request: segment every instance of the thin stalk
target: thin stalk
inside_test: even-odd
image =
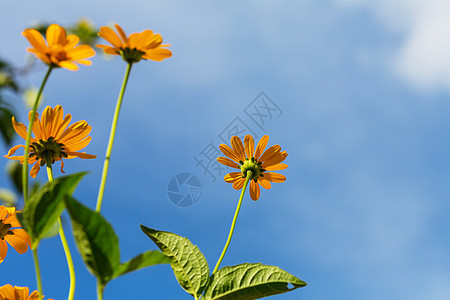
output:
[[[109,166],[110,159],[116,131],[120,110],[122,103],[123,98],[129,77],[130,71],[131,71],[132,63],[128,63],[122,85],[116,105],[115,111],[111,128],[109,140],[105,156],[101,181],[97,200],[96,209],[97,212],[100,212],[102,203],[103,197]]]
[[[32,128],[34,121],[40,97],[41,97],[44,87],[46,83],[53,68],[53,66],[49,66],[48,70],[44,77],[43,81],[39,89],[37,96],[33,105],[31,117],[27,131],[26,141],[25,148],[24,159],[22,171],[22,179],[23,187],[24,203],[26,204],[29,198],[28,191],[28,158],[30,142],[31,138]]]
[[[70,283],[69,289],[68,300],[73,300],[74,298],[76,283],[76,279],[74,266],[73,261],[70,250],[64,231],[60,217],[58,217],[59,227],[59,233],[61,241],[65,254],[68,266],[69,271]],[[47,166],[47,173],[49,182],[53,182],[53,175],[51,162],[51,158],[49,156],[46,160]]]
[[[102,300],[103,298],[104,285],[101,283],[99,279],[97,279],[97,300]]]
[[[40,296],[43,295],[42,290],[42,284],[40,271],[39,262],[38,258],[37,247],[32,249],[33,254],[34,262],[36,277],[37,284],[38,290]]]
[[[246,189],[248,185],[249,181],[252,176],[252,172],[251,171],[247,171],[247,175],[244,183],[235,213],[230,230],[227,241],[219,259],[212,273],[214,274],[218,269],[224,257],[232,238],[237,219]]]

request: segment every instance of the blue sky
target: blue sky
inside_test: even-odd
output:
[[[140,224],[186,236],[200,248],[213,268],[225,242],[239,194],[220,179],[213,183],[192,160],[210,141],[218,141],[218,135],[237,115],[247,121],[244,109],[262,90],[282,109],[283,114],[267,123],[265,130],[255,129],[257,134],[270,134],[269,144],[280,144],[288,153],[285,184],[276,184],[255,203],[246,195],[232,243],[222,266],[250,262],[277,265],[309,283],[307,287],[272,298],[282,299],[449,299],[450,279],[448,203],[450,172],[450,143],[448,137],[450,101],[450,50],[448,4],[444,1],[390,1],[338,0],[332,1],[255,1],[223,3],[218,2],[146,1],[95,3],[88,1],[66,4],[44,1],[3,2],[0,7],[5,14],[0,21],[1,57],[19,66],[25,62],[28,43],[20,33],[36,20],[70,25],[82,17],[88,17],[98,26],[117,22],[129,33],[149,28],[162,34],[165,42],[172,44],[173,57],[162,62],[142,62],[133,67],[121,114],[102,211],[119,236],[123,261],[156,246],[138,229]],[[100,159],[66,161],[65,172],[91,171],[74,195],[87,206],[94,207],[112,114],[125,66],[119,58],[107,61],[97,54],[91,67],[81,67],[77,73],[59,69],[52,74],[45,91],[45,105],[61,104],[74,120],[86,120],[93,126],[92,141],[85,151],[98,155]],[[137,299],[190,299],[177,284],[169,265],[148,268],[112,281],[105,289],[105,300],[126,297]],[[68,288],[68,274],[59,238],[44,240],[39,250],[45,295],[57,299],[65,299]],[[167,197],[167,186],[172,177],[181,172],[190,172],[201,180],[204,192],[197,204],[188,208],[178,208]],[[1,267],[0,282],[36,288],[31,253],[19,255],[12,248]],[[95,279],[85,268],[70,237],[76,266],[77,282],[76,299],[95,299]],[[44,73],[39,72],[23,79],[28,85],[39,85]],[[9,182],[1,176],[0,186],[8,188]],[[18,108],[24,113],[23,103],[16,98]],[[7,162],[5,158],[0,164],[3,169]]]

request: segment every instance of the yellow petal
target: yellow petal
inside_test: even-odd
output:
[[[255,182],[252,180],[250,183],[250,195],[252,200],[256,201],[258,200],[260,195],[260,191],[259,184]]]
[[[122,28],[117,24],[115,24],[115,26],[119,34],[122,39],[124,44],[128,44],[127,43],[128,40],[126,35]]]
[[[262,167],[267,171],[272,171],[283,170],[287,168],[289,166],[286,164],[273,164],[275,165],[271,165],[267,167]]]
[[[96,53],[90,46],[86,45],[81,45],[76,47],[67,53],[68,58],[71,60],[79,60],[89,58],[95,56]]]
[[[268,135],[264,135],[260,140],[257,145],[256,150],[254,156],[259,162],[261,160],[259,159],[268,143],[269,137]]]
[[[278,152],[280,152],[281,148],[279,145],[274,145],[267,149],[263,154],[258,160],[258,162],[264,162],[269,159]]]
[[[66,41],[66,33],[64,28],[56,24],[52,24],[47,28],[46,37],[49,46],[56,45],[58,44],[61,45]]]
[[[268,180],[263,177],[259,177],[257,181],[262,187],[266,189],[270,189],[271,188],[271,184]]]
[[[228,174],[226,174],[224,178],[225,182],[232,183],[236,182],[238,180],[243,179],[242,177],[242,173],[240,172],[232,172]]]
[[[246,157],[245,156],[245,152],[244,147],[241,140],[238,136],[233,136],[231,139],[231,144],[234,151],[236,153],[240,160],[244,161]]]
[[[15,297],[14,290],[13,286],[9,284],[3,285],[5,286],[0,287],[0,299],[16,299]],[[1,244],[0,247],[0,263],[3,261],[1,253]]]
[[[11,231],[15,232],[14,233],[14,235],[9,235],[5,236],[5,240],[20,254],[22,254],[26,252],[31,244],[31,241],[28,235],[24,229],[16,229]]]
[[[35,29],[26,29],[22,34],[26,37],[29,42],[37,51],[41,52],[45,52],[47,47],[45,40],[39,32]]]
[[[286,179],[287,178],[283,175],[278,173],[264,173],[264,178],[272,182],[276,183],[280,183],[285,181]]]
[[[98,35],[103,38],[114,46],[114,47],[119,48],[123,45],[123,43],[120,38],[111,28],[106,26],[102,26]]]
[[[74,71],[78,70],[78,66],[75,64],[71,62],[67,61],[60,61],[60,62],[56,64],[62,68],[68,69],[69,70]]]
[[[79,42],[80,39],[79,38],[77,35],[72,34],[67,36],[67,42],[65,46],[64,47],[65,50],[68,51],[75,47]]]
[[[34,165],[30,171],[30,176],[33,178],[35,178],[37,175],[40,169],[40,163],[38,160]]]
[[[166,49],[159,48],[155,48],[155,49],[146,50],[144,55],[143,56],[144,59],[147,59],[157,61],[161,61],[172,56],[172,52],[170,50]]]
[[[245,152],[247,157],[250,158],[252,158],[254,155],[254,140],[252,136],[250,135],[246,135],[244,139]]]
[[[66,152],[74,152],[82,149],[86,147],[90,142],[92,138],[91,136],[88,137],[80,141],[71,141],[66,144],[64,144],[65,146]]]
[[[267,167],[271,167],[269,166],[275,165],[285,160],[287,156],[288,155],[286,151],[282,151],[284,152],[276,152],[270,157],[266,159],[262,165],[263,169],[266,169],[267,171]]]
[[[239,169],[239,165],[234,162],[231,160],[225,157],[219,157],[218,156],[217,161],[220,163],[227,166],[234,168]]]
[[[232,186],[235,190],[238,190],[242,188],[245,182],[245,180],[246,179],[242,178],[241,179],[234,182]]]
[[[240,160],[239,156],[228,146],[225,144],[220,144],[219,147],[220,150],[228,157],[233,160],[237,162],[241,161]]]
[[[1,264],[4,260],[7,254],[8,247],[5,241],[6,240],[0,239],[0,262]],[[10,298],[5,298],[8,299]]]
[[[75,158],[73,157],[78,157],[84,159],[94,159],[98,157],[95,155],[89,154],[82,152],[66,152],[68,155],[68,159]]]

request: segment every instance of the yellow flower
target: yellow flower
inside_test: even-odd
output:
[[[63,117],[63,109],[59,104],[53,108],[48,106],[44,109],[42,119],[39,121],[39,114],[36,113],[32,130],[35,136],[31,137],[28,163],[34,165],[30,172],[31,177],[35,178],[41,167],[45,165],[48,159],[52,164],[56,161],[61,161],[61,170],[64,174],[63,167],[64,167],[63,158],[70,159],[77,157],[84,159],[93,159],[97,156],[80,152],[76,152],[86,147],[90,142],[92,137],[88,136],[92,128],[86,121],[79,121],[67,127],[71,120],[70,113]],[[16,122],[13,115],[12,122],[15,131],[24,139],[26,139],[27,131],[27,127],[21,123]],[[24,160],[24,156],[12,156],[20,147],[25,148],[25,145],[18,145],[11,148],[5,157],[14,160],[18,160],[23,164]],[[28,118],[31,119],[31,111]]]
[[[253,136],[247,135],[244,140],[244,145],[239,137],[235,136],[231,137],[231,142],[232,148],[224,144],[219,145],[220,150],[228,157],[218,157],[217,161],[227,166],[242,170],[239,172],[231,172],[224,177],[224,180],[229,183],[233,183],[233,188],[237,190],[242,188],[244,184],[247,175],[247,171],[251,171],[252,175],[250,185],[250,195],[253,200],[258,200],[260,195],[260,190],[259,185],[266,189],[271,189],[271,182],[277,183],[285,181],[286,177],[278,173],[266,173],[266,171],[273,171],[286,169],[288,165],[280,163],[288,156],[286,151],[281,152],[281,148],[278,144],[269,148],[263,153],[270,137],[266,135],[261,138],[255,150]]]
[[[8,242],[18,253],[23,254],[28,250],[28,246],[32,247],[31,246],[31,241],[29,236],[24,229],[18,228],[21,227],[16,215],[15,207],[4,207],[2,204],[0,207],[0,263],[2,263],[7,253],[8,247],[6,242]],[[1,291],[0,294],[1,297]]]
[[[123,59],[129,63],[139,62],[141,59],[159,61],[161,61],[166,58],[171,57],[172,53],[170,50],[162,47],[169,47],[170,45],[166,44],[162,44],[163,40],[160,34],[154,34],[152,30],[145,30],[139,33],[132,33],[128,38],[120,25],[114,24],[119,34],[118,36],[110,27],[105,26],[101,27],[98,35],[108,41],[113,46],[105,45],[95,45],[98,47],[103,49],[106,54],[116,55],[120,55]]]
[[[29,294],[29,290],[28,287],[23,287],[13,286],[9,284],[7,284],[1,287],[0,288],[0,300],[40,300],[39,294],[37,290]],[[53,299],[47,299],[50,300],[55,300]]]
[[[22,33],[29,41],[32,47],[27,49],[28,51],[33,53],[46,64],[55,67],[60,67],[71,70],[78,70],[78,67],[75,63],[86,65],[90,65],[93,63],[86,59],[95,55],[95,51],[88,45],[77,45],[79,42],[79,37],[72,34],[67,36],[64,28],[56,24],[52,24],[47,28],[46,37],[48,45],[42,35],[36,29],[27,29]]]

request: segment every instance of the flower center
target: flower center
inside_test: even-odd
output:
[[[121,57],[127,62],[130,63],[135,63],[140,61],[145,53],[145,52],[139,50],[135,48],[131,49],[132,48],[122,48],[120,52]]]
[[[240,161],[241,165],[240,169],[241,169],[243,179],[247,176],[247,172],[250,171],[252,172],[252,176],[249,180],[253,180],[256,182],[258,177],[264,177],[263,172],[265,172],[265,171],[261,166],[261,162],[257,162],[257,161],[253,156],[251,159],[247,158],[246,157],[245,161]]]
[[[11,224],[4,224],[0,219],[0,239],[3,240],[6,235],[12,235],[15,233],[9,230],[11,228]]]
[[[58,45],[54,45],[50,46],[49,52],[49,56],[50,55],[56,59],[58,61],[62,61],[67,60],[67,54],[62,45],[56,44]]]
[[[64,144],[57,142],[52,136],[48,140],[44,141],[45,140],[40,140],[37,142],[33,142],[30,146],[30,151],[29,158],[36,156],[37,160],[41,159],[40,166],[44,166],[48,161],[53,164],[57,158],[67,158],[68,156],[64,151]]]

